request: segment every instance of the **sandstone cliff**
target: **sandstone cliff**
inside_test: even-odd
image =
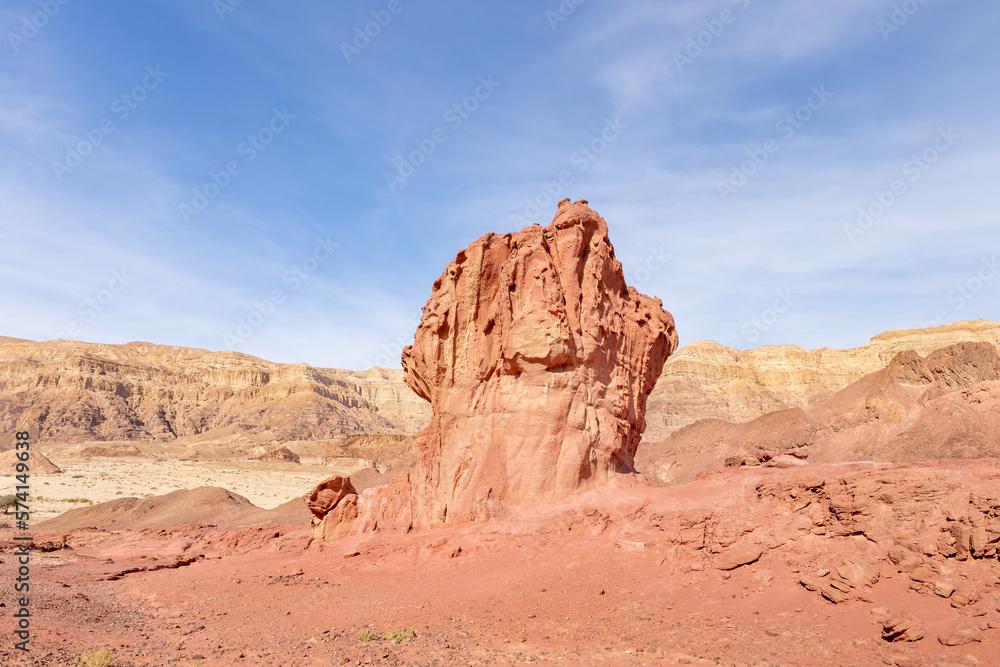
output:
[[[698,341],[687,344],[668,360],[648,402],[644,440],[648,442],[663,439],[678,429],[701,419],[715,418],[733,422],[747,422],[772,411],[807,405],[827,397],[866,375],[885,367],[897,353],[910,350],[925,355],[937,349],[960,342],[987,342],[1000,347],[1000,323],[981,320],[973,322],[958,322],[934,328],[890,331],[878,335],[861,347],[842,350],[824,348],[808,351],[795,345],[769,346],[742,351],[710,341]]]
[[[994,345],[981,343],[962,343],[939,349],[923,357],[912,351],[898,353],[882,370],[871,373],[832,395],[807,406],[774,411],[749,422],[736,424],[717,419],[704,419],[680,429],[663,440],[644,442],[637,457],[637,466],[653,484],[678,484],[692,480],[699,472],[721,465],[767,465],[796,466],[809,462],[856,461],[908,462],[925,460],[1000,457],[1000,353]]]
[[[263,441],[331,439],[369,433],[409,433],[426,423],[429,413],[428,407],[403,384],[401,371],[377,368],[362,372],[273,363],[235,352],[219,352],[139,343],[105,345],[53,340],[45,343],[19,342],[0,343],[0,431],[9,433],[18,428],[30,428],[42,442],[129,441],[168,442],[218,429],[264,435]]]

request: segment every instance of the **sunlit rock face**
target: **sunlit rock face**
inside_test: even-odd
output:
[[[514,234],[486,234],[461,251],[435,282],[412,345],[402,352],[406,383],[432,406],[431,424],[418,435],[419,454],[415,471],[361,494],[358,507],[359,531],[391,526],[423,528],[485,519],[508,506],[527,506],[557,501],[580,491],[610,484],[646,484],[634,471],[633,458],[643,429],[645,404],[665,361],[678,345],[673,319],[659,301],[626,286],[620,261],[616,261],[605,221],[583,201],[571,204],[565,199],[549,227],[534,225]],[[317,537],[345,532],[320,525]]]

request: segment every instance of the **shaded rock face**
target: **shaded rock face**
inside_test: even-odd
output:
[[[534,225],[514,234],[486,234],[460,253],[435,283],[412,345],[403,350],[406,383],[432,405],[431,424],[417,436],[418,460],[415,471],[362,494],[360,512],[367,530],[390,524],[424,527],[486,519],[501,505],[523,506],[554,501],[578,491],[610,483],[646,484],[634,471],[633,459],[644,425],[645,403],[666,358],[678,347],[672,316],[663,310],[661,300],[644,296],[625,284],[621,263],[615,259],[605,221],[583,201],[571,205],[564,199],[551,226]]]

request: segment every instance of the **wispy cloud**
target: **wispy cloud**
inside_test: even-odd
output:
[[[273,8],[243,3],[221,20],[208,3],[185,0],[107,10],[75,2],[21,53],[0,52],[0,211],[3,334],[40,340],[76,321],[82,339],[117,343],[136,339],[214,349],[276,289],[288,298],[236,347],[267,359],[359,368],[375,363],[395,364],[433,281],[457,250],[487,231],[512,231],[520,214],[563,170],[572,174],[565,196],[589,199],[611,224],[611,237],[630,276],[660,247],[671,256],[639,285],[675,313],[683,342],[705,337],[744,347],[766,343],[797,343],[807,347],[857,345],[885,328],[918,326],[946,304],[948,318],[996,317],[998,280],[957,310],[947,293],[1000,244],[993,164],[1000,140],[992,114],[999,95],[992,31],[1000,9],[927,4],[887,40],[877,27],[894,3],[857,1],[817,4],[747,1],[586,3],[552,31],[542,5],[520,2],[485,7],[410,5],[349,63],[339,49],[380,5],[319,7],[299,1]],[[843,230],[932,140],[937,129],[952,126],[962,136],[853,244]],[[387,187],[385,172],[439,126],[448,136],[399,190]],[[107,116],[116,128],[61,182],[51,165]],[[177,209],[234,158],[242,171],[188,224]],[[250,163],[238,146],[265,125],[273,108],[288,108],[296,120]],[[112,101],[141,83],[148,65],[170,73],[125,120],[111,112]],[[332,238],[338,250],[295,290],[281,278],[311,252],[319,238]],[[456,128],[443,117],[488,75],[503,84]],[[736,192],[723,200],[717,186],[773,137],[779,145]],[[742,325],[768,308],[783,288],[796,294],[793,308],[749,341]],[[825,86],[833,95],[788,137],[780,122],[805,104],[815,86]],[[136,276],[90,321],[87,299],[97,299],[122,267]],[[627,127],[593,159],[574,160],[611,119]],[[8,30],[34,5],[27,2],[0,13]]]

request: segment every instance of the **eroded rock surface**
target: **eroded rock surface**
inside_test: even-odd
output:
[[[551,226],[534,225],[514,234],[486,234],[458,254],[435,283],[412,345],[402,353],[406,384],[432,404],[431,424],[418,435],[418,464],[412,473],[362,495],[359,508],[367,529],[393,524],[424,527],[484,519],[504,505],[527,506],[555,501],[576,492],[612,483],[646,484],[634,471],[633,458],[644,426],[645,403],[666,358],[677,348],[673,319],[660,302],[627,286],[610,242],[606,222],[584,202],[563,201]]]

